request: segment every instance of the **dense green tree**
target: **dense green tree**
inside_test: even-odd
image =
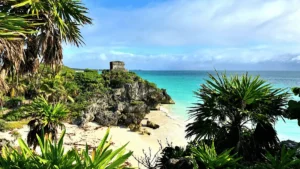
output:
[[[64,105],[59,103],[55,104],[51,104],[46,100],[42,97],[38,97],[38,98],[34,100],[29,109],[29,111],[33,114],[34,118],[30,121],[29,121],[28,125],[30,128],[30,130],[27,137],[27,142],[29,146],[33,145],[34,149],[38,144],[38,139],[37,141],[36,135],[38,135],[42,138],[42,130],[44,130],[44,133],[49,135],[53,140],[57,140],[57,130],[60,126],[60,128],[64,128],[62,121],[67,115],[68,111]]]
[[[188,124],[186,129],[188,138],[193,138],[196,140],[204,139],[215,140],[217,150],[220,151],[234,147],[234,152],[238,152],[246,160],[255,160],[258,158],[262,158],[261,155],[267,150],[271,151],[279,147],[279,141],[274,126],[275,122],[284,115],[287,102],[288,95],[283,89],[275,89],[268,83],[258,77],[252,77],[247,74],[241,76],[235,75],[236,76],[227,77],[225,73],[221,75],[217,73],[216,77],[210,74],[208,79],[195,94],[199,101],[190,111],[190,117],[195,120]]]
[[[288,107],[286,117],[293,120],[296,119],[298,120],[298,124],[300,127],[300,101],[293,100],[289,100],[288,105]],[[299,97],[300,95],[300,88],[298,87],[296,87],[292,89],[292,93],[293,92],[295,96]]]

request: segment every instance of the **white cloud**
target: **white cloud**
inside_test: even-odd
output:
[[[300,42],[300,0],[249,0],[245,1],[235,0],[175,0],[166,2],[155,6],[148,6],[131,10],[111,9],[97,8],[99,9],[93,9],[92,14],[95,19],[97,30],[92,31],[88,30],[91,34],[99,32],[102,35],[97,38],[104,43],[121,43],[129,45],[136,44],[167,45],[165,46],[181,45],[218,44],[233,44],[248,43],[249,41],[286,42]]]
[[[300,16],[300,0],[188,0],[172,0],[164,2],[150,5],[141,8],[129,9],[113,8],[89,7],[94,20],[94,25],[82,30],[87,45],[79,49],[67,47],[65,51],[65,62],[76,66],[83,61],[88,65],[92,65],[100,67],[108,64],[97,63],[95,60],[107,61],[112,60],[125,60],[131,68],[168,69],[200,69],[204,67],[213,69],[214,65],[219,65],[246,64],[254,65],[269,62],[272,69],[272,62],[285,63],[300,62],[300,24],[299,20]],[[156,52],[151,51],[156,48]]]

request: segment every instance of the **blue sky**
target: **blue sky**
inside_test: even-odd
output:
[[[121,60],[125,62],[128,69],[165,70],[208,70],[212,69],[229,70],[300,70],[300,0],[294,0],[170,0],[82,0],[89,9],[89,16],[93,18],[93,25],[83,27],[81,31],[86,45],[79,48],[72,46],[64,46],[64,62],[67,66],[81,68],[108,68],[109,61],[116,60]]]

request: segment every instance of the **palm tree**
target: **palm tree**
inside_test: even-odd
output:
[[[53,103],[58,102],[65,102],[69,101],[74,102],[73,98],[71,96],[66,89],[63,83],[63,77],[59,75],[57,75],[53,78],[43,78],[42,80],[40,93],[45,97],[47,101],[49,101]]]
[[[73,44],[79,47],[83,42],[80,30],[80,26],[87,24],[91,24],[91,18],[87,17],[87,8],[85,8],[81,1],[75,0],[27,0],[17,4],[16,1],[1,1],[0,3],[0,11],[6,15],[4,16],[24,16],[29,23],[33,23],[27,27],[32,29],[35,31],[25,34],[27,38],[19,38],[16,40],[11,40],[4,37],[0,37],[0,60],[3,64],[0,70],[0,87],[5,89],[5,85],[4,80],[9,70],[15,70],[22,74],[35,72],[38,66],[37,62],[41,61],[46,64],[50,65],[53,69],[62,64],[63,55],[62,54],[62,42]],[[15,32],[14,28],[10,29],[7,29],[7,32]],[[8,22],[16,27],[13,22]],[[0,26],[1,28],[2,23],[0,21]],[[7,23],[3,26],[7,27]],[[22,48],[26,45],[26,49]],[[20,29],[23,30],[22,26]]]
[[[206,139],[215,141],[218,152],[234,147],[236,152],[237,152],[244,157],[244,159],[254,160],[257,158],[261,158],[261,153],[265,150],[271,150],[279,146],[278,141],[277,134],[274,128],[274,125],[278,118],[282,116],[284,113],[288,95],[281,89],[275,89],[269,84],[257,77],[252,77],[247,74],[240,76],[227,77],[225,73],[221,75],[217,73],[216,77],[210,74],[208,79],[195,94],[199,101],[190,111],[190,117],[195,121],[188,124],[186,130],[188,138],[194,137],[195,140]]]
[[[57,140],[57,130],[60,126],[60,128],[64,128],[65,127],[61,121],[67,116],[68,111],[63,104],[57,103],[59,104],[52,105],[47,102],[43,97],[38,97],[32,104],[30,108],[30,110],[35,116],[35,118],[30,121],[29,121],[28,125],[30,128],[30,130],[27,137],[27,142],[29,146],[33,146],[35,150],[36,145],[37,147],[38,141],[36,135],[42,136],[42,130],[44,130],[44,133],[47,134],[52,137],[53,140]]]

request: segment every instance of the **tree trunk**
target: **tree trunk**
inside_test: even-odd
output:
[[[3,67],[2,68],[0,72],[0,78],[3,80],[5,80],[7,73],[6,69]]]
[[[0,91],[3,95],[4,94],[6,93],[8,89],[7,85],[5,81],[6,75],[7,77],[7,73],[6,69],[3,69],[3,67],[0,71]]]

